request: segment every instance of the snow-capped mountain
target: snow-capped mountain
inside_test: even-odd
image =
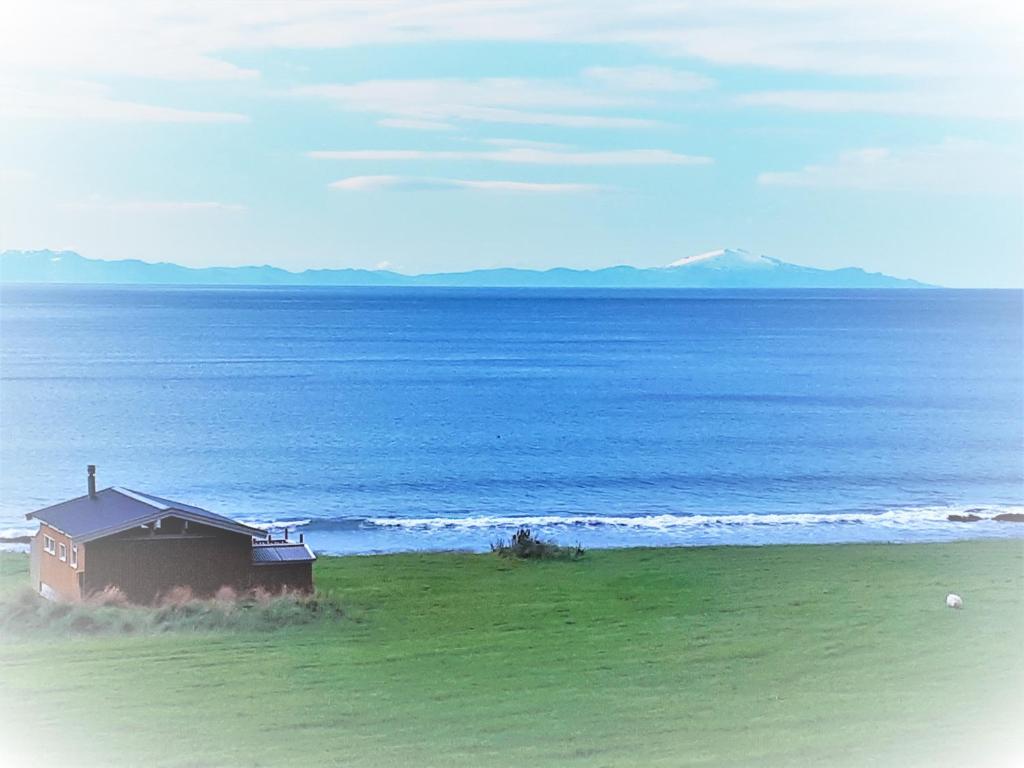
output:
[[[774,268],[783,262],[768,257],[756,255],[741,249],[720,249],[681,258],[669,264],[667,268],[687,267],[698,264],[702,264],[706,267],[720,270],[735,269]]]
[[[671,281],[674,285],[690,287],[748,288],[874,288],[929,287],[917,281],[892,277],[879,273],[873,273],[854,267],[830,270],[797,265],[774,258],[739,249],[720,249],[681,258],[660,269],[672,275]]]

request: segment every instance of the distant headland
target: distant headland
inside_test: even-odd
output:
[[[137,260],[105,260],[86,258],[73,251],[6,251],[0,254],[0,282],[62,284],[337,286],[374,286],[391,287],[414,286],[452,287],[649,288],[873,288],[921,288],[934,287],[921,282],[866,271],[856,267],[829,270],[802,266],[741,250],[722,249],[680,259],[663,267],[641,268],[624,265],[592,270],[561,268],[538,270],[510,268],[483,269],[461,272],[408,275],[386,270],[343,269],[311,269],[296,273],[269,265],[255,266],[193,268],[167,262],[153,263]]]

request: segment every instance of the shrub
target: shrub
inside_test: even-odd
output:
[[[547,559],[576,560],[584,556],[584,549],[578,544],[571,547],[564,547],[552,542],[543,540],[534,536],[530,529],[521,527],[511,535],[508,541],[500,540],[491,545],[491,551],[502,557],[524,559]]]

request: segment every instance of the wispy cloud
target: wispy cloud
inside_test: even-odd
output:
[[[36,173],[28,169],[20,168],[0,168],[0,182],[12,184],[19,184],[30,181],[35,177]]]
[[[875,76],[938,79],[1011,75],[1020,65],[1019,43],[1015,42],[1022,16],[1018,5],[1004,0],[982,0],[968,5],[958,0],[906,0],[896,5],[886,0],[820,0],[816,2],[781,0],[726,0],[712,4],[673,9],[669,2],[657,4],[661,12],[647,15],[648,22],[623,31],[623,36],[635,43],[647,45],[667,55],[701,59],[718,65],[819,73],[844,76]]]
[[[67,207],[90,210],[103,210],[115,212],[208,212],[212,211],[233,212],[242,212],[247,210],[246,206],[239,204],[210,201],[176,201],[154,200],[135,200],[113,201],[96,198],[69,204]]]
[[[408,130],[433,131],[450,131],[455,130],[455,126],[441,121],[433,120],[406,118],[384,118],[377,121],[377,124],[382,127],[403,129]]]
[[[596,66],[585,69],[582,74],[585,78],[612,88],[625,91],[676,92],[702,90],[715,86],[715,81],[709,77],[695,73],[666,67],[647,66],[627,67],[613,67]]]
[[[868,93],[846,100],[860,110],[907,114],[967,114],[983,117],[1020,114],[1005,105],[1021,92],[1008,91],[1024,69],[1019,33],[1024,10],[1008,0],[908,0],[894,5],[890,0],[727,0],[699,3],[664,0],[595,5],[589,0],[531,0],[429,3],[413,0],[299,3],[275,0],[257,3],[79,2],[38,1],[8,4],[0,30],[0,70],[19,78],[25,73],[45,73],[56,80],[111,77],[217,81],[256,80],[260,72],[231,60],[240,52],[309,49],[331,49],[380,44],[486,41],[627,46],[664,57],[704,61],[717,66],[897,79],[895,86],[919,106],[900,109],[904,94]],[[306,86],[298,92],[330,100],[343,109],[380,115],[384,127],[435,131],[456,120],[585,128],[636,128],[654,122],[632,114],[602,114],[606,110],[628,110],[628,97],[699,90],[710,85],[708,77],[665,66],[587,67],[573,83],[544,80],[398,81]],[[836,97],[823,94],[801,96],[754,96],[758,99],[788,100],[793,108],[836,109]],[[139,104],[132,119],[187,120],[181,110]],[[79,111],[87,115],[123,114],[128,107],[97,106]],[[601,91],[615,91],[619,98],[597,104]],[[53,115],[56,108],[36,106],[31,111]],[[510,100],[518,82],[523,93]],[[938,112],[941,100],[951,105]]]
[[[451,79],[377,80],[343,84],[325,84],[301,86],[292,90],[296,96],[323,99],[346,111],[385,115],[389,125],[410,128],[419,125],[434,130],[453,121],[558,126],[563,127],[632,128],[656,125],[656,120],[625,115],[594,114],[603,110],[619,110],[639,103],[635,95],[611,90],[601,84],[518,78]]]
[[[546,183],[493,180],[473,181],[465,181],[459,180],[458,185],[467,189],[500,192],[535,193],[546,194],[585,193],[603,191],[609,189],[601,185],[577,183]]]
[[[563,143],[512,138],[492,138],[481,140],[484,144],[506,148],[518,148],[548,150],[567,150],[572,148],[571,146]]]
[[[589,0],[516,0],[512,2],[466,2],[424,3],[419,0],[299,3],[275,0],[241,6],[233,3],[85,3],[39,0],[10,9],[0,36],[0,61],[9,65],[138,76],[208,79],[253,78],[254,71],[230,62],[228,51],[271,49],[323,49],[381,44],[465,41],[547,42],[628,44],[719,64],[859,75],[955,76],[966,68],[1010,71],[1020,62],[1017,37],[1021,15],[1019,5],[1005,0],[905,0],[897,5],[885,0],[723,0],[701,4],[668,0],[595,5]]]
[[[4,22],[0,29],[0,69],[9,72],[25,71],[51,73],[58,77],[120,76],[180,80],[241,80],[259,77],[258,71],[228,62],[222,54],[247,39],[253,42],[254,23],[281,24],[288,20],[282,8],[268,2],[261,19],[253,18],[253,9],[214,3],[190,5],[166,2],[121,2],[83,3],[72,0],[42,0],[30,3],[5,3]]]
[[[520,164],[544,165],[600,166],[657,165],[704,165],[713,162],[711,157],[683,154],[661,149],[643,149],[593,152],[573,152],[523,147],[491,151],[367,150],[325,150],[308,152],[309,158],[354,161],[414,161],[418,160],[457,161],[465,160]]]
[[[995,99],[983,91],[958,89],[919,91],[878,91],[874,92],[831,90],[799,90],[754,92],[740,95],[737,99],[738,105],[750,107],[774,107],[815,112],[850,113],[862,112],[900,115],[981,117],[997,119],[1012,119],[1024,117],[1024,102],[1012,96],[1021,89],[1009,87],[1007,98]]]
[[[475,180],[387,175],[350,176],[329,184],[331,189],[353,192],[365,192],[387,190],[470,190],[488,192],[507,192],[537,194],[565,194],[595,192],[607,189],[599,185],[576,183],[549,183],[502,180]]]
[[[805,166],[799,170],[761,173],[757,183],[770,186],[816,188],[842,188],[864,190],[888,190],[961,194],[994,193],[1019,194],[1024,160],[1018,151],[983,142],[949,138],[939,144],[907,149],[863,148],[843,152],[831,163]]]
[[[131,122],[188,123],[233,123],[248,122],[248,117],[239,113],[190,110],[116,99],[111,96],[108,88],[95,83],[70,82],[34,90],[0,84],[0,116],[10,119],[65,119]]]

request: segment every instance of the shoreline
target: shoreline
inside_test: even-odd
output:
[[[1024,538],[1024,524],[989,520],[976,522],[950,522],[945,520],[919,525],[907,525],[889,520],[873,522],[839,520],[822,522],[777,523],[766,520],[721,521],[664,527],[641,525],[616,525],[596,517],[592,522],[578,522],[538,524],[516,520],[484,526],[466,527],[461,520],[438,520],[435,525],[419,527],[397,519],[393,525],[358,527],[313,521],[307,525],[292,528],[293,532],[301,531],[316,552],[337,555],[448,551],[488,552],[495,541],[506,539],[520,527],[526,527],[537,537],[565,546],[578,545],[592,550],[671,547],[754,546],[861,543],[927,543]],[[693,518],[683,518],[688,524]]]
[[[982,536],[959,538],[900,540],[851,540],[749,543],[668,543],[636,544],[584,547],[585,552],[615,553],[640,551],[655,552],[661,551],[762,550],[800,548],[885,547],[897,547],[998,544],[1020,542],[1024,547],[1024,525],[1019,525],[1019,533],[1002,536]],[[491,549],[453,548],[416,548],[379,551],[362,551],[340,552],[319,549],[311,545],[318,560],[338,560],[350,558],[383,558],[395,556],[486,556],[492,554]],[[11,542],[0,539],[0,556],[28,555],[30,542]],[[557,545],[568,546],[573,543],[566,541],[554,541]]]

